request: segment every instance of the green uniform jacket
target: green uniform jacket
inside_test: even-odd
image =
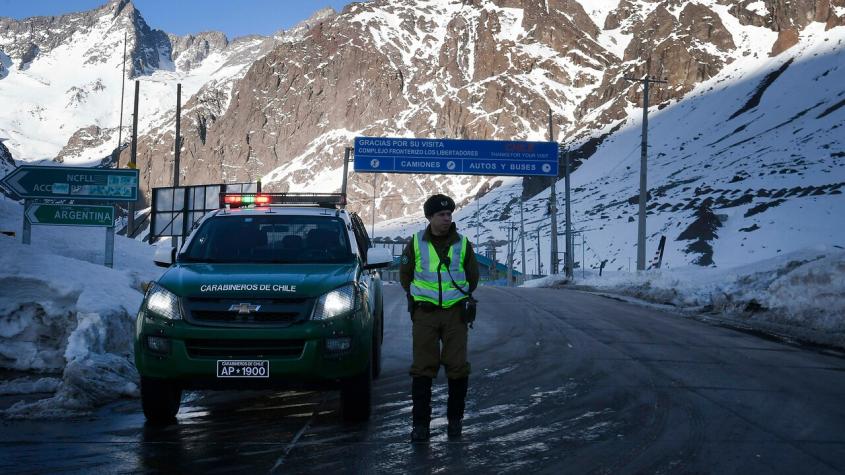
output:
[[[434,236],[431,232],[430,226],[427,227],[424,234],[424,239],[432,243],[438,255],[443,259],[447,256],[450,247],[459,241],[459,235],[457,232],[455,224],[453,223],[447,235],[442,237]],[[403,250],[400,268],[400,282],[406,293],[410,294],[410,286],[414,276],[415,258],[413,242],[410,242]],[[477,287],[479,279],[479,267],[471,242],[468,241],[464,264],[464,268],[469,286],[469,292],[472,292]],[[448,280],[448,273],[444,276]]]

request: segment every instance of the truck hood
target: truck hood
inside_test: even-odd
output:
[[[158,284],[181,297],[293,298],[317,297],[355,279],[358,263],[338,264],[216,264],[201,263],[175,264],[159,279]]]

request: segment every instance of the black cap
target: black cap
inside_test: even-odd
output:
[[[454,211],[456,206],[452,198],[442,194],[435,194],[427,199],[424,205],[424,213],[426,218],[429,218],[438,212],[445,210]]]

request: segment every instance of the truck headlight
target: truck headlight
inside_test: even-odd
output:
[[[182,318],[178,297],[171,292],[157,284],[152,284],[147,292],[145,305],[146,311],[154,314],[160,317],[172,320],[181,320]]]
[[[315,304],[311,319],[314,320],[323,320],[336,317],[355,310],[356,306],[356,298],[357,292],[354,284],[348,284],[325,294],[320,297]]]

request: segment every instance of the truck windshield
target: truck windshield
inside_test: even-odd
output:
[[[256,263],[338,263],[350,261],[353,257],[344,221],[332,216],[286,215],[246,215],[242,216],[221,216],[207,220],[199,229],[185,253],[180,256],[180,260],[188,262]]]

